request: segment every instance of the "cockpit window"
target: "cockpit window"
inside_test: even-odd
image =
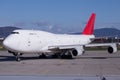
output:
[[[19,34],[19,32],[13,32],[10,34]]]

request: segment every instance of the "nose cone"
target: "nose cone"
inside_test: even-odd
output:
[[[9,45],[8,41],[5,39],[3,42],[3,46],[5,47]]]
[[[3,42],[3,46],[8,49],[10,49],[12,44],[11,45],[11,41],[9,39],[5,39]]]
[[[17,40],[14,40],[14,37],[10,37],[6,38],[3,42],[3,45],[6,49],[14,51],[18,46],[17,44]]]

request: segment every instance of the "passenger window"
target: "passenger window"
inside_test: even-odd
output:
[[[36,35],[36,33],[29,33],[29,35]]]

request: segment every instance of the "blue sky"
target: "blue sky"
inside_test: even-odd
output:
[[[97,16],[96,19],[95,28],[112,27],[114,27],[120,29],[120,0],[0,0],[0,25],[1,27],[6,26],[15,26],[20,27],[26,29],[38,29],[50,31],[50,30],[54,31],[63,32],[77,32],[83,30],[84,27],[92,12],[95,12]]]

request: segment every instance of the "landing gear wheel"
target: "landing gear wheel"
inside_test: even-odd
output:
[[[44,54],[42,54],[38,57],[41,58],[46,58],[46,55]]]
[[[65,51],[67,52],[62,53],[61,58],[64,59],[73,59],[73,57],[70,51]]]
[[[64,55],[64,54],[60,56],[62,58],[60,59],[65,59],[66,55]]]
[[[59,55],[58,54],[54,54],[53,53],[52,58],[59,58]]]
[[[16,59],[16,61],[20,62],[22,60],[20,58],[21,54],[19,53],[15,53],[16,57],[15,55]]]
[[[67,59],[73,59],[72,56],[73,55],[67,55]]]
[[[16,61],[20,62],[22,60],[18,57],[16,57]]]
[[[69,55],[61,55],[61,59],[70,59],[71,56]]]

